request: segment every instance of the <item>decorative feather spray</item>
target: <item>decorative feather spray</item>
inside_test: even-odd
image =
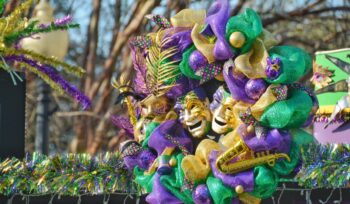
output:
[[[0,67],[10,74],[16,86],[16,78],[21,81],[20,77],[16,74],[15,70],[8,64],[18,64],[22,68],[37,75],[52,87],[52,88],[60,93],[66,92],[78,102],[84,110],[89,108],[91,104],[90,100],[76,88],[58,74],[58,70],[62,69],[67,73],[80,77],[86,72],[83,69],[77,66],[73,66],[61,61],[54,57],[48,57],[20,47],[19,42],[24,38],[32,36],[39,33],[45,33],[57,30],[65,30],[69,28],[76,28],[80,25],[71,23],[71,17],[69,16],[57,20],[47,25],[40,24],[36,21],[29,22],[24,18],[22,18],[22,14],[26,12],[33,3],[33,0],[27,0],[21,4],[11,13],[6,17],[0,18],[0,56],[2,60],[0,60]],[[0,1],[0,11],[3,11],[5,5],[4,1]]]
[[[148,55],[146,59],[147,70],[147,74],[146,76],[148,88],[152,94],[156,96],[160,96],[164,94],[171,88],[175,85],[176,79],[178,75],[179,77],[180,72],[179,70],[178,61],[171,60],[171,57],[176,54],[177,48],[173,46],[166,49],[162,49],[171,39],[168,37],[160,38],[161,31],[157,33],[157,38],[150,47],[148,51]]]

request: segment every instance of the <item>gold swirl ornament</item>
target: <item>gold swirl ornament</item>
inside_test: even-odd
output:
[[[256,153],[250,150],[246,144],[241,140],[230,148],[217,158],[216,165],[219,171],[226,174],[231,174],[240,172],[262,164],[267,164],[271,167],[275,165],[275,161],[280,158],[286,158],[290,163],[290,159],[288,155],[284,153],[270,153],[269,151],[259,152]],[[230,162],[231,160],[240,156],[244,155],[244,153],[250,153],[249,158],[245,159],[239,160],[233,163]]]

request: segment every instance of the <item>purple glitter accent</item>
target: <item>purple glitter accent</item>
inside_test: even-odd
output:
[[[66,16],[60,19],[57,19],[52,23],[56,26],[64,26],[72,22],[72,18],[69,14],[68,16]],[[39,28],[43,28],[44,29],[49,27],[53,24],[51,23],[47,24],[41,24],[40,23]]]
[[[276,59],[271,59],[269,56],[267,59],[267,67],[265,71],[266,74],[269,79],[276,79],[280,74],[281,63],[281,59],[278,57],[274,58]]]
[[[66,80],[55,71],[54,68],[48,65],[43,64],[39,64],[39,63],[35,61],[25,57],[22,55],[18,56],[16,55],[12,55],[4,58],[8,61],[16,62],[15,61],[19,62],[23,62],[31,66],[36,68],[41,72],[45,74],[55,82],[65,91],[70,95],[78,102],[79,102],[83,110],[85,110],[91,107],[91,103],[90,99],[81,92],[73,85],[69,84]]]
[[[128,136],[133,138],[134,134],[133,133],[133,126],[128,118],[124,117],[125,116],[112,115],[111,118],[112,123],[117,127],[120,129],[124,129],[126,133]]]

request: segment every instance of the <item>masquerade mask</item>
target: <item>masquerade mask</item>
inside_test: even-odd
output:
[[[211,113],[209,107],[209,101],[206,97],[202,99],[193,91],[190,91],[185,97],[182,102],[178,102],[176,106],[180,114],[180,121],[186,126],[193,137],[198,138],[202,137],[209,131],[211,118]]]
[[[212,128],[216,133],[221,134],[228,132],[230,129],[234,129],[237,125],[238,120],[235,113],[234,108],[236,102],[227,91],[226,92],[223,86],[221,86],[215,93],[213,97],[213,101],[210,105],[210,108],[213,115],[212,126]]]
[[[144,140],[147,126],[152,122],[156,122],[160,123],[168,119],[173,118],[174,112],[170,110],[172,104],[170,99],[165,96],[157,96],[151,95],[145,99],[140,103],[141,109],[141,116],[139,120],[137,121],[134,132],[135,138],[136,141],[140,142]]]

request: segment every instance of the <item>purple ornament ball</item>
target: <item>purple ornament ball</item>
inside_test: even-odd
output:
[[[212,204],[211,197],[209,190],[205,184],[200,184],[202,185],[198,185],[195,190],[194,190],[192,195],[193,199],[193,201],[197,204]]]
[[[267,86],[266,82],[262,79],[251,79],[246,83],[245,87],[245,91],[247,95],[251,98],[255,100],[258,100],[260,97],[265,91],[267,87]]]
[[[189,64],[192,69],[196,72],[199,69],[206,65],[208,62],[204,55],[200,52],[197,50],[196,50],[192,52],[189,58]]]

